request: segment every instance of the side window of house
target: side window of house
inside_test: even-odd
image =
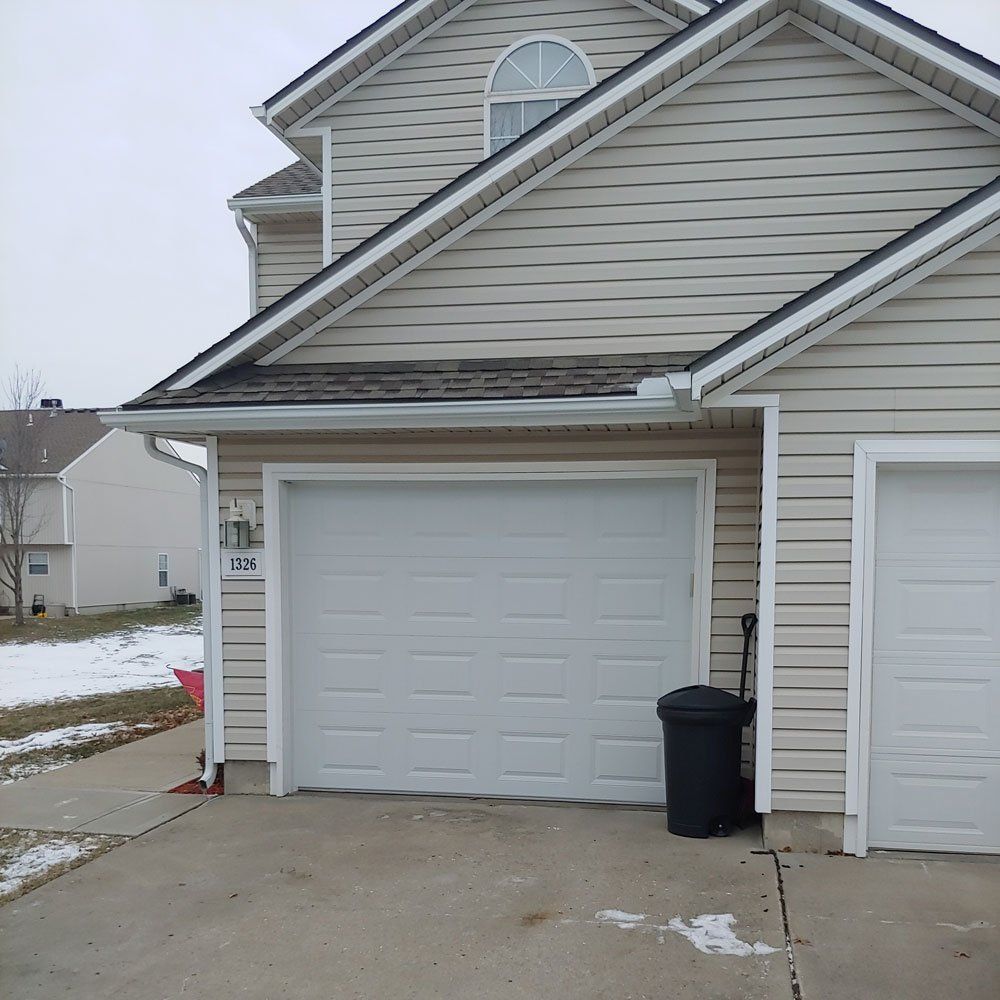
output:
[[[168,554],[158,554],[158,587],[165,588],[169,586],[168,558]]]
[[[565,40],[546,37],[522,40],[502,55],[494,66],[487,80],[486,95],[486,153],[490,155],[505,147],[595,84],[594,72],[584,53]]]
[[[29,552],[27,556],[28,576],[47,576],[49,573],[49,557],[47,552]]]

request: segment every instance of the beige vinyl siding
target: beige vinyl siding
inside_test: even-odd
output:
[[[853,453],[855,440],[896,436],[1000,439],[1000,240],[970,254],[753,383],[752,391],[780,392],[780,418],[774,733],[774,809],[837,811],[844,810]]]
[[[675,33],[673,26],[623,0],[481,0],[432,33],[311,124],[332,127],[334,256],[344,253],[483,159],[484,91],[488,73],[501,53],[520,38],[539,34],[556,35],[577,44],[589,57],[599,82]]]
[[[327,436],[232,437],[219,439],[220,520],[226,517],[230,498],[251,496],[258,505],[258,517],[263,520],[262,462],[386,462],[610,460],[717,458],[716,508],[711,651],[712,683],[734,689],[738,687],[742,643],[738,617],[754,608],[759,489],[760,436],[752,410],[713,416],[713,430],[549,432],[521,432]],[[265,639],[264,586],[261,581],[222,581],[223,674],[226,757],[232,760],[266,760]],[[253,544],[265,541],[262,524],[254,533]]]
[[[260,223],[257,227],[257,274],[258,308],[264,308],[292,290],[318,272],[323,263],[321,222],[290,224]]]
[[[424,358],[577,354],[643,350],[706,350],[993,179],[1000,168],[1000,140],[798,30],[787,26],[545,182],[490,220],[286,356],[287,363],[408,357]]]

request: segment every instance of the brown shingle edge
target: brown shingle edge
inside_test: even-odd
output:
[[[398,362],[368,362],[327,365],[245,365],[229,369],[185,390],[151,390],[122,406],[132,410],[189,406],[256,406],[300,404],[431,401],[453,399],[552,398],[587,395],[632,395],[641,379],[683,369],[698,355],[685,353]]]

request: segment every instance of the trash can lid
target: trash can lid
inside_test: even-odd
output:
[[[724,724],[741,724],[747,713],[748,704],[737,696],[721,689],[704,685],[692,685],[672,691],[657,700],[657,715],[662,720],[671,718],[677,721],[712,721]]]

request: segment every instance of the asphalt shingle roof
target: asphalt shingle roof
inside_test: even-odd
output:
[[[31,453],[35,457],[34,466],[26,471],[38,474],[56,474],[62,472],[67,466],[108,433],[109,429],[101,423],[96,410],[75,410],[40,409],[31,411]],[[0,442],[13,439],[11,424],[16,415],[25,420],[24,414],[18,415],[13,411],[0,411]],[[46,460],[42,462],[44,448]],[[0,456],[0,468],[4,461]]]
[[[321,190],[321,181],[315,170],[302,161],[298,161],[253,184],[233,196],[234,199],[247,198],[279,197],[292,195],[319,194]]]
[[[547,398],[632,394],[642,379],[684,369],[697,354],[655,354],[526,358],[522,359],[345,363],[321,365],[245,365],[224,371],[185,390],[153,389],[124,405],[128,408],[176,406],[211,406],[307,403],[409,402],[460,399]]]

